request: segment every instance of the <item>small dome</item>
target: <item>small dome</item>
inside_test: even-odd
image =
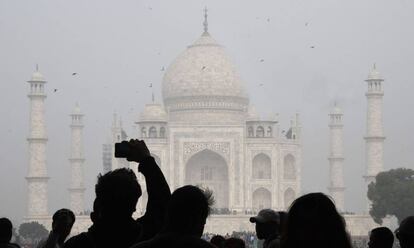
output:
[[[342,109],[339,107],[335,105],[331,112],[331,114],[342,114]]]
[[[45,80],[43,76],[39,71],[35,71],[32,75],[31,80],[29,81],[45,82]]]
[[[368,80],[382,80],[381,76],[377,69],[376,70],[376,66],[374,63],[374,65],[370,72],[368,76]]]
[[[163,106],[161,104],[153,103],[151,104],[146,104],[144,109],[141,113],[139,119],[139,121],[167,121],[167,116]]]
[[[80,107],[78,103],[77,103],[74,108],[72,112],[72,115],[82,115]]]

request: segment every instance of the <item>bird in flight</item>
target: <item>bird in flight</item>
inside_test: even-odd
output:
[[[316,47],[314,46],[309,47],[312,48],[312,49]]]
[[[77,73],[75,72],[73,72],[72,75],[73,76],[77,75]]]
[[[163,66],[161,69],[161,71],[165,71],[165,67]]]
[[[203,66],[202,69],[203,70],[207,67],[205,66]]]
[[[264,59],[260,59],[260,62],[264,62]]]
[[[57,92],[57,91],[56,87],[53,91],[53,92]]]
[[[259,86],[263,86],[265,84],[262,83],[260,84],[259,85]]]

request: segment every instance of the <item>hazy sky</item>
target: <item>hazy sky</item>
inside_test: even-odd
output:
[[[279,112],[283,129],[288,127],[290,118],[298,110],[301,114],[303,133],[303,192],[325,191],[328,184],[328,112],[335,99],[344,110],[346,210],[358,212],[364,208],[365,191],[362,176],[365,170],[364,159],[364,145],[366,101],[365,96],[367,75],[374,62],[385,79],[384,114],[385,135],[385,169],[404,166],[414,168],[412,152],[414,147],[413,133],[411,129],[414,125],[412,106],[414,51],[414,2],[406,0],[344,0],[212,1],[191,0],[169,1],[38,0],[34,1],[0,0],[0,90],[2,94],[0,108],[0,216],[7,216],[18,222],[25,213],[28,159],[27,138],[29,127],[28,81],[37,64],[47,80],[46,116],[48,136],[48,156],[50,212],[68,205],[70,130],[70,112],[78,101],[85,115],[84,137],[86,158],[85,167],[85,178],[87,189],[87,209],[91,206],[96,175],[102,170],[102,146],[107,140],[114,110],[122,116],[125,129],[131,137],[136,134],[133,124],[143,107],[151,98],[148,83],[153,83],[157,101],[161,100],[160,87],[163,74],[161,68],[169,65],[176,56],[202,34],[203,6],[209,7],[209,31],[216,40],[225,47],[236,65],[249,93],[251,101],[262,115]]]

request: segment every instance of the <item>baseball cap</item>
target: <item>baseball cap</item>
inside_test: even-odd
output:
[[[264,209],[260,211],[259,211],[258,215],[250,218],[250,222],[253,223],[263,223],[274,222],[278,223],[280,222],[280,218],[278,213],[275,211],[271,209]]]

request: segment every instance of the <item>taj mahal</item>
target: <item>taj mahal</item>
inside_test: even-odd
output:
[[[210,216],[205,232],[225,233],[253,230],[254,226],[248,222],[250,214],[264,208],[286,210],[295,198],[301,195],[301,169],[304,165],[302,155],[302,142],[300,115],[293,112],[289,127],[281,127],[277,113],[263,119],[255,110],[234,65],[223,47],[209,34],[206,11],[201,37],[190,45],[166,68],[162,83],[162,104],[154,101],[145,105],[136,122],[136,133],[130,137],[126,134],[119,119],[115,115],[111,131],[111,142],[103,145],[103,172],[129,166],[125,160],[114,158],[113,144],[128,138],[143,139],[162,170],[172,190],[187,184],[199,185],[212,191],[215,199],[215,208],[221,213]],[[46,154],[47,138],[44,117],[44,111],[46,94],[44,90],[46,81],[37,69],[29,81],[30,87],[29,98],[31,102],[29,143],[28,197],[27,215],[25,221],[37,221],[50,228],[50,215],[48,211]],[[383,170],[383,143],[382,112],[383,80],[374,65],[367,79],[367,134],[364,138],[366,143],[366,175],[363,175],[367,184],[375,180],[375,175]],[[71,114],[72,145],[70,161],[72,171],[69,189],[70,208],[78,215],[74,228],[75,233],[86,229],[90,224],[89,216],[80,214],[85,210],[84,201],[83,167],[84,163],[82,143],[83,116],[80,107],[76,106]],[[327,131],[330,135],[330,146],[326,148],[330,174],[328,190],[339,211],[345,212],[345,199],[343,141],[343,113],[339,106],[334,106],[328,116]],[[368,214],[344,215],[351,235],[363,236],[376,225]],[[137,209],[137,216],[145,210],[146,199],[144,177],[138,176],[144,192]],[[366,189],[361,189],[361,194],[366,194]]]

